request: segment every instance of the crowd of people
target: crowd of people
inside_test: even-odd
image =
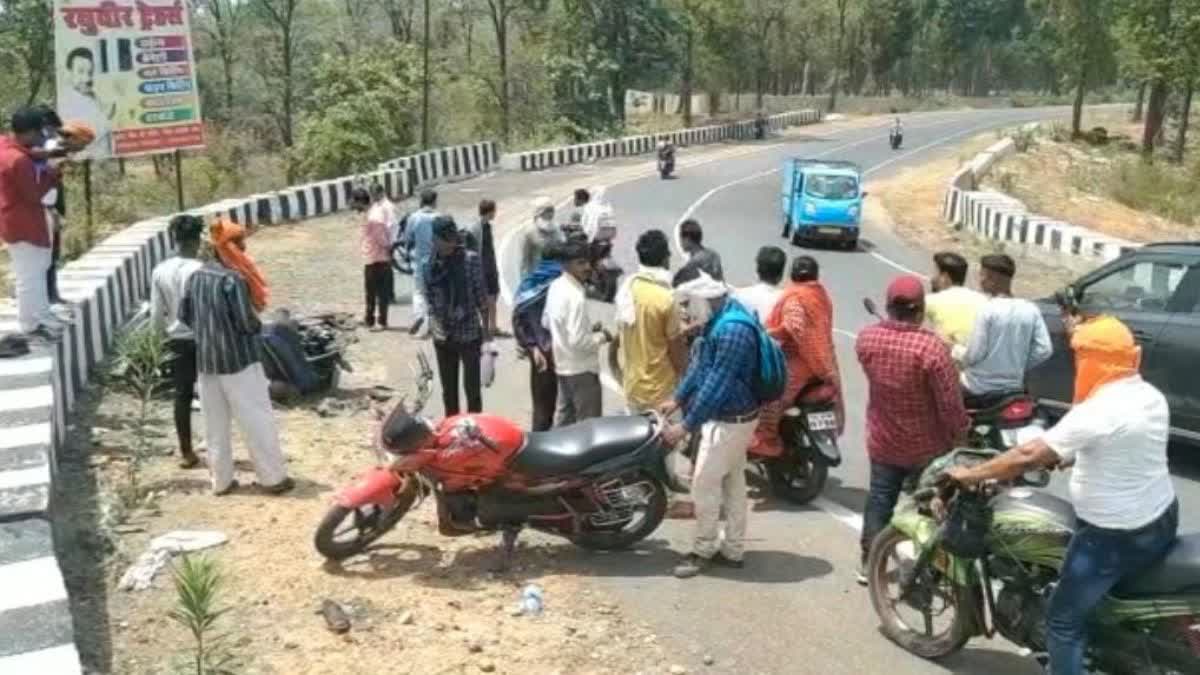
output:
[[[769,457],[784,453],[780,417],[802,389],[817,384],[836,400],[837,432],[845,429],[845,391],[834,344],[834,306],[815,258],[764,245],[755,256],[757,283],[737,290],[725,282],[721,255],[704,245],[703,228],[692,218],[678,228],[686,258],[674,273],[668,235],[657,228],[641,233],[634,245],[639,266],[625,275],[615,293],[615,326],[610,331],[594,313],[588,290],[615,233],[611,210],[580,189],[565,219],[547,198],[536,201],[532,221],[520,232],[520,280],[511,303],[513,338],[528,362],[534,432],[602,416],[601,353],[607,345],[629,415],[657,411],[670,421],[660,434],[669,447],[697,438],[691,493],[696,521],[692,547],[674,571],[686,579],[715,566],[742,568],[747,524],[746,451]],[[905,484],[934,459],[964,442],[972,413],[1023,390],[1027,372],[1052,356],[1053,347],[1040,308],[1011,294],[1016,264],[1007,254],[985,255],[979,262],[979,291],[966,288],[970,264],[959,254],[942,251],[936,255],[930,294],[917,276],[899,276],[886,287],[886,316],[858,334],[854,350],[868,384],[865,426],[870,472],[860,547],[864,565],[873,539],[889,522]],[[1048,609],[1052,672],[1081,673],[1087,615],[1119,580],[1161,559],[1176,536],[1178,508],[1166,464],[1169,412],[1162,394],[1138,375],[1140,351],[1128,328],[1112,317],[1074,307],[1064,315],[1076,366],[1075,408],[1049,432],[973,469],[951,469],[949,476],[964,485],[1019,475],[1030,468],[1076,465],[1070,490],[1081,520]],[[178,254],[153,269],[150,318],[168,339],[174,362],[174,414],[182,467],[199,463],[190,428],[193,391],[199,389],[213,492],[219,496],[237,489],[230,438],[233,419],[242,427],[259,482],[272,495],[291,490],[263,369],[260,314],[270,301],[267,281],[245,250],[245,231],[235,223],[180,215],[169,223]],[[402,219],[380,185],[353,191],[351,203],[361,215],[365,328],[386,331],[396,293],[392,268],[397,248],[408,252],[413,280],[413,334],[433,339],[446,417],[461,413],[460,390],[470,413],[483,411],[481,367],[487,344],[499,335],[497,314],[500,280],[493,229],[498,207],[491,199],[479,203],[478,220],[463,228],[439,210],[436,190],[422,190],[418,209]],[[64,125],[49,108],[26,108],[12,115],[12,134],[0,139],[0,232],[13,264],[21,332],[50,341],[60,336],[64,320],[55,289],[54,265],[63,216],[62,185],[55,163],[94,140],[88,128]],[[764,344],[778,347],[788,368],[782,395],[763,393]]]

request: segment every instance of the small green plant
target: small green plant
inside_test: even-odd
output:
[[[186,672],[196,675],[233,675],[237,660],[224,644],[225,636],[215,634],[214,628],[217,621],[230,608],[218,608],[218,601],[224,586],[224,579],[215,560],[208,556],[192,556],[184,555],[174,570],[174,585],[176,592],[176,605],[169,613],[169,617],[190,633],[194,643]]]
[[[163,371],[167,361],[168,351],[166,338],[161,331],[148,324],[124,334],[117,346],[117,355],[112,373],[115,379],[130,390],[138,399],[138,410],[134,425],[134,442],[128,465],[129,496],[127,501],[136,502],[140,497],[138,474],[141,463],[151,456],[151,447],[148,435],[153,400],[164,386]]]
[[[1034,148],[1037,144],[1037,129],[1033,127],[1022,127],[1013,131],[1011,135],[1017,152],[1021,153],[1025,153]]]

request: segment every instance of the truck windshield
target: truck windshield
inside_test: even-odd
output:
[[[805,191],[808,196],[820,199],[831,200],[850,200],[858,197],[858,181],[854,176],[831,175],[821,175],[809,175],[806,180]]]

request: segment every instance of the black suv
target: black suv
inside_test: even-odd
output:
[[[1200,445],[1200,242],[1185,243],[1156,243],[1132,250],[1074,282],[1071,287],[1081,306],[1095,308],[1118,317],[1130,328],[1143,351],[1141,369],[1143,377],[1161,390],[1169,401],[1173,440]],[[1073,357],[1065,336],[1058,306],[1053,298],[1038,301],[1051,334],[1054,350],[1052,358],[1030,373],[1028,383],[1032,393],[1046,404],[1065,410],[1072,398],[1074,377]]]

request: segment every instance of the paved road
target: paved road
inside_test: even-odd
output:
[[[848,397],[843,466],[834,471],[819,509],[794,510],[774,505],[752,514],[747,568],[742,573],[682,582],[668,577],[674,551],[687,550],[688,523],[670,522],[659,532],[666,539],[640,557],[614,556],[590,561],[587,568],[637,616],[653,623],[698,668],[704,654],[715,656],[719,672],[810,673],[1037,673],[1037,669],[1003,643],[978,641],[953,660],[934,664],[915,659],[880,637],[866,594],[853,583],[859,521],[868,474],[863,438],[865,382],[853,353],[853,336],[872,321],[860,306],[862,297],[880,298],[888,281],[902,271],[928,272],[929,254],[899,240],[889,232],[867,228],[859,252],[811,250],[822,266],[822,278],[834,296],[839,357]],[[665,182],[651,176],[606,187],[622,225],[619,261],[629,270],[634,264],[632,245],[639,233],[651,227],[671,228],[686,216],[696,217],[704,225],[707,245],[721,253],[729,281],[739,286],[753,282],[753,254],[764,244],[779,244],[778,167],[790,155],[858,161],[870,178],[880,178],[905,166],[954,152],[957,143],[987,130],[1062,114],[1057,110],[962,112],[907,116],[905,148],[896,153],[887,148],[885,127],[845,129],[814,127],[809,134],[755,154],[681,169],[677,180]],[[1183,505],[1185,530],[1198,528],[1200,485],[1188,475],[1177,475],[1176,483]],[[512,250],[504,248],[506,277],[515,278]],[[1053,489],[1062,492],[1061,478]]]

